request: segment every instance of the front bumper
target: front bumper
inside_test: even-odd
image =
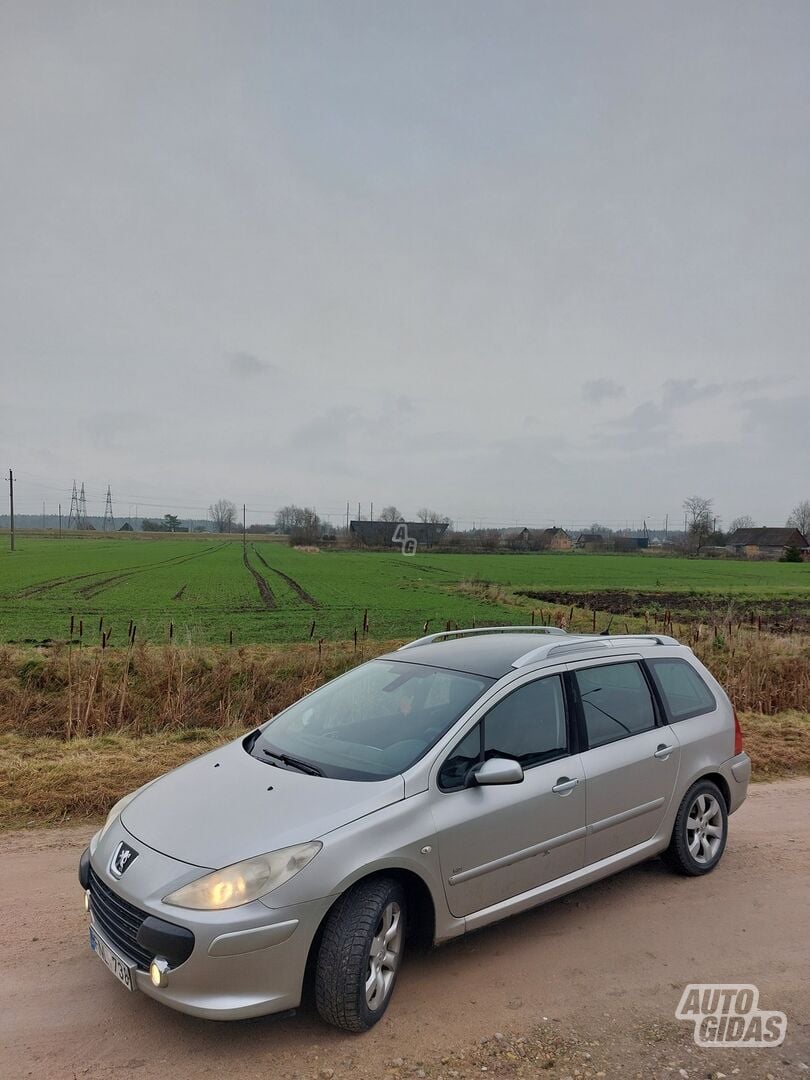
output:
[[[94,912],[94,889],[100,894],[105,889],[148,916],[144,926],[159,923],[158,929],[172,927],[193,934],[193,947],[187,959],[169,969],[166,986],[154,987],[148,972],[148,959],[159,957],[160,935],[138,934],[138,957],[115,944],[126,960],[138,964],[133,977],[138,988],[151,997],[179,1011],[209,1019],[238,1019],[293,1009],[300,1004],[303,980],[312,941],[333,899],[329,897],[276,910],[258,901],[223,912],[193,911],[163,904],[162,897],[206,871],[159,854],[131,836],[118,820],[81,857],[79,871],[80,883],[91,890],[90,917],[95,927],[109,940],[103,919],[107,919],[100,902]],[[121,839],[139,852],[119,880],[110,873],[111,859]],[[122,919],[132,915],[122,906]]]

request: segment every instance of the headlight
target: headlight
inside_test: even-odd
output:
[[[316,841],[288,847],[243,861],[213,872],[182,887],[164,898],[164,903],[189,909],[202,910],[220,910],[233,908],[256,900],[288,881],[308,864],[322,848],[322,844]]]

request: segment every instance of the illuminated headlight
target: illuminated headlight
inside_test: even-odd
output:
[[[194,910],[221,910],[233,908],[258,899],[288,881],[312,861],[323,845],[319,841],[314,841],[285,848],[238,863],[213,872],[182,887],[164,898],[164,903]]]

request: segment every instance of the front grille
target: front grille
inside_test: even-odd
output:
[[[126,957],[135,962],[137,967],[143,971],[148,971],[153,956],[137,942],[137,934],[147,914],[117,895],[100,879],[91,866],[89,873],[90,901],[92,915],[99,928],[112,945]]]

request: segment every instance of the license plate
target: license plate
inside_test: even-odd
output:
[[[90,939],[90,945],[96,954],[121,983],[131,992],[135,989],[132,973],[132,967],[110,947],[94,928],[90,927],[89,933]]]

